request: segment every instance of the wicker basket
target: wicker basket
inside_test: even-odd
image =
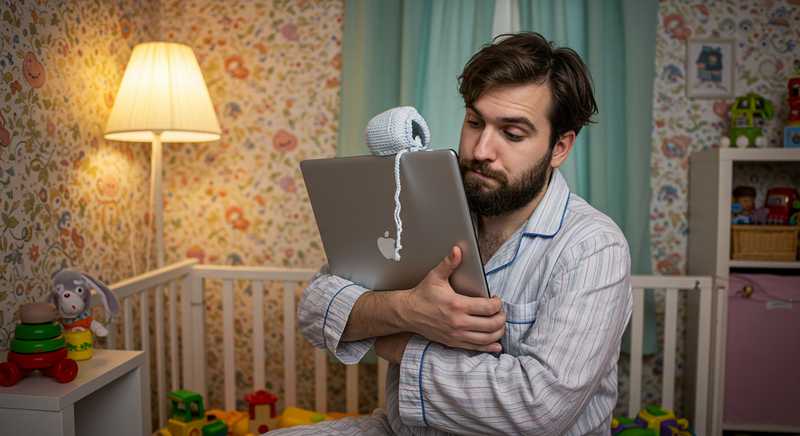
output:
[[[800,234],[800,226],[764,225],[732,225],[731,258],[732,260],[784,261],[793,261],[797,259],[798,251],[798,234]]]

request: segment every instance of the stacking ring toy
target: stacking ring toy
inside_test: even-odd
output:
[[[42,324],[17,324],[15,331],[15,336],[17,339],[28,340],[42,340],[55,338],[61,334],[61,326],[57,323],[44,323]]]
[[[24,354],[39,353],[54,351],[65,347],[66,345],[63,335],[50,339],[38,341],[29,341],[16,339],[16,338],[11,341],[11,351]]]

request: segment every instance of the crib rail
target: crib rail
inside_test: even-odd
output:
[[[138,300],[139,348],[155,361],[159,426],[166,422],[167,366],[169,362],[170,391],[182,387],[199,392],[206,398],[206,328],[205,313],[207,290],[205,284],[207,280],[222,280],[222,289],[224,408],[234,410],[238,396],[235,375],[236,364],[234,313],[237,306],[236,283],[249,283],[252,291],[253,390],[264,389],[266,380],[265,365],[268,351],[283,354],[284,388],[282,395],[286,406],[297,405],[296,342],[296,297],[301,287],[313,277],[316,270],[255,267],[199,265],[196,260],[186,260],[112,285],[123,306],[122,329],[125,349],[135,349],[133,305]],[[710,340],[712,281],[709,277],[632,276],[633,312],[631,323],[630,383],[629,414],[633,417],[641,407],[642,351],[645,289],[664,289],[666,293],[662,405],[667,408],[674,407],[678,304],[679,292],[698,292],[700,305],[699,334],[697,339],[696,390],[694,397],[694,413],[697,435],[705,435],[705,417],[707,412],[708,350]],[[266,291],[278,286],[282,295],[283,329],[283,350],[265,350],[265,329],[264,304]],[[315,410],[327,412],[327,390],[328,358],[325,350],[314,350]],[[358,412],[358,365],[348,365],[346,369],[346,408],[349,413]],[[385,407],[385,381],[388,363],[378,358],[378,406]],[[116,330],[111,328],[107,346],[114,349],[117,343]],[[150,299],[154,300],[154,327],[150,321]],[[147,421],[149,426],[150,399],[148,395],[145,402]],[[155,344],[151,347],[151,326]],[[166,314],[164,310],[165,297],[168,304]],[[177,305],[180,295],[180,311]]]
[[[206,280],[220,280],[222,284],[224,407],[232,411],[240,394],[236,392],[235,365],[235,341],[234,314],[237,303],[235,289],[236,282],[249,282],[252,290],[253,390],[265,389],[265,364],[267,352],[264,346],[265,330],[264,305],[265,291],[274,283],[281,284],[283,308],[283,344],[284,388],[282,395],[286,406],[297,406],[296,343],[296,308],[295,299],[301,284],[307,283],[317,270],[255,267],[198,265],[196,260],[186,260],[115,284],[111,286],[123,306],[122,328],[124,349],[142,349],[151,358],[151,326],[155,340],[154,354],[156,370],[158,411],[158,423],[163,426],[167,418],[167,376],[166,371],[167,351],[165,346],[169,340],[170,390],[184,388],[193,390],[207,398],[205,324]],[[315,409],[327,413],[327,380],[328,362],[326,350],[315,350]],[[358,413],[358,365],[348,365],[346,369],[346,412]],[[133,306],[136,299],[139,304],[139,346],[135,345]],[[114,328],[107,342],[108,348],[116,348],[118,342]],[[385,378],[387,363],[379,358],[379,377]],[[383,389],[385,382],[380,379],[378,404],[383,405]],[[154,300],[154,327],[150,321],[150,300]],[[168,314],[164,313],[165,291],[168,302]],[[181,304],[180,311],[176,308],[179,294]],[[165,319],[169,323],[166,331],[164,325]],[[178,317],[182,328],[178,332]]]
[[[284,322],[283,335],[284,381],[285,385],[284,400],[287,406],[296,406],[296,353],[295,298],[299,283],[308,282],[316,271],[305,269],[287,269],[221,266],[197,266],[194,271],[199,279],[217,279],[223,282],[222,296],[224,356],[224,397],[226,410],[235,409],[236,396],[234,344],[234,318],[235,300],[234,283],[241,280],[251,281],[253,293],[253,333],[254,389],[263,389],[265,384],[264,361],[265,363],[263,302],[265,283],[279,282],[283,283],[283,310]],[[204,345],[198,340],[194,353],[204,352]],[[197,325],[196,332],[200,338],[204,338],[203,327]],[[205,395],[205,383],[195,388]],[[200,379],[205,380],[204,372]]]
[[[709,369],[708,350],[710,346],[712,289],[712,279],[708,277],[674,276],[631,276],[631,283],[633,298],[633,310],[631,322],[630,383],[630,391],[628,407],[628,415],[632,417],[636,415],[641,407],[642,369],[644,327],[644,290],[649,289],[663,289],[666,293],[665,298],[663,354],[662,407],[674,410],[675,378],[677,341],[678,298],[681,291],[699,293],[699,315],[695,374],[693,423],[697,435],[706,435],[705,425],[708,407],[708,379]]]
[[[124,348],[129,351],[134,348],[133,300],[139,298],[140,331],[139,335],[141,342],[140,349],[145,352],[147,362],[150,362],[150,323],[149,298],[152,293],[155,300],[155,350],[157,387],[159,394],[158,398],[159,422],[164,423],[166,412],[166,379],[165,358],[164,301],[163,294],[165,286],[169,286],[168,292],[169,306],[168,324],[170,341],[171,385],[173,390],[180,387],[178,366],[177,297],[177,283],[181,282],[184,294],[188,296],[192,269],[198,261],[190,259],[119,282],[110,287],[122,304],[123,312],[123,326]],[[143,405],[146,427],[149,430],[151,405],[149,391],[144,394]],[[116,328],[110,328],[106,346],[117,349],[117,335]],[[185,346],[183,360],[185,365],[190,361],[187,357],[189,351]],[[182,319],[188,319],[189,308],[185,307],[182,314]],[[190,327],[183,325],[183,334],[187,335]],[[149,371],[150,366],[145,364],[145,370]],[[190,298],[182,298],[182,300],[188,302]]]

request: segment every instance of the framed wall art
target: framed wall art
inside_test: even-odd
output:
[[[686,92],[688,97],[695,98],[733,98],[735,78],[734,73],[736,64],[734,51],[735,41],[725,39],[691,39],[687,41],[686,82]]]

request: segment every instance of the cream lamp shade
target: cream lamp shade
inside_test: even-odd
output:
[[[160,139],[160,142],[201,142],[219,140],[221,132],[201,71],[191,48],[182,44],[162,42],[150,42],[135,46],[125,72],[106,126],[104,137],[109,140],[136,142],[149,142]]]

